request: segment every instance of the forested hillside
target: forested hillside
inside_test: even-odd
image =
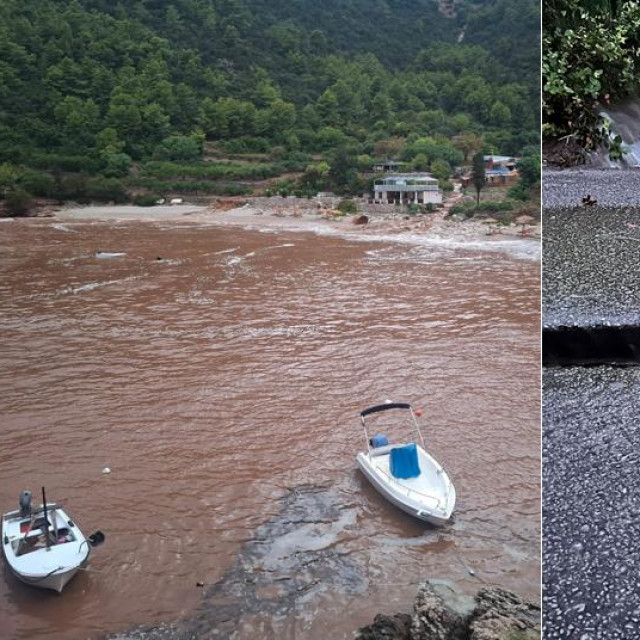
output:
[[[520,153],[525,146],[537,144],[539,133],[539,0],[489,0],[483,3],[459,2],[456,17],[444,17],[434,0],[130,0],[4,0],[0,5],[0,165],[0,187],[17,182],[34,195],[72,196],[79,174],[114,180],[129,177],[134,166],[148,181],[158,177],[158,164],[199,162],[205,145],[230,153],[268,153],[262,169],[247,177],[266,177],[285,170],[306,168],[312,154],[347,154],[362,164],[376,156],[399,152],[409,161],[428,166],[438,159],[460,164],[481,137],[492,152]],[[202,179],[225,179],[224,171],[211,167],[197,175]],[[232,177],[242,177],[242,168],[237,167]],[[64,177],[68,193],[60,185]]]

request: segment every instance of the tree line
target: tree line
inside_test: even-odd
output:
[[[437,160],[453,165],[466,157],[464,140],[482,139],[488,151],[515,154],[538,141],[536,46],[539,13],[536,0],[493,0],[479,4],[462,3],[457,19],[441,17],[433,0],[410,0],[400,3],[383,0],[334,0],[321,4],[305,0],[292,4],[283,0],[140,0],[124,3],[101,0],[6,0],[0,4],[0,163],[10,165],[4,176],[17,174],[38,196],[60,191],[64,176],[81,173],[103,182],[126,179],[134,165],[148,161],[191,162],[201,158],[207,141],[230,153],[272,153],[275,147],[299,164],[311,153],[334,157],[341,148],[354,158],[376,157],[381,141],[402,139],[403,157],[422,169]]]

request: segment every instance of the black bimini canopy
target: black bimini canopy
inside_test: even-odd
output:
[[[411,405],[407,403],[386,403],[379,405],[373,406],[364,410],[360,414],[362,418],[368,415],[392,409],[411,409]]]

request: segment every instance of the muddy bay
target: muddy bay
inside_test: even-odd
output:
[[[192,624],[238,630],[239,637],[346,637],[380,611],[405,610],[423,577],[443,578],[474,591],[483,581],[539,598],[539,456],[539,263],[517,253],[455,249],[434,243],[377,241],[285,231],[261,233],[188,222],[118,222],[25,220],[0,225],[0,505],[12,509],[21,489],[47,486],[49,497],[63,501],[87,533],[100,527],[108,539],[61,597],[22,586],[3,568],[0,580],[0,618],[6,638],[96,638],[137,625],[188,618]],[[429,448],[449,471],[459,493],[455,521],[441,529],[428,528],[402,514],[377,495],[356,470],[355,455],[364,443],[357,415],[360,409],[388,398],[410,401],[424,410],[422,423]]]

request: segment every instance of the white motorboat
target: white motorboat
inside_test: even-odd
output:
[[[43,504],[37,508],[31,508],[31,493],[25,490],[20,497],[20,509],[2,515],[2,546],[4,555],[11,572],[24,583],[38,587],[61,592],[65,586],[88,561],[92,545],[104,541],[104,536],[100,531],[86,538],[67,512],[58,504],[47,505],[43,487]]]
[[[436,525],[442,525],[449,520],[455,507],[456,495],[455,489],[444,468],[430,455],[425,451],[425,443],[413,410],[409,403],[388,403],[367,408],[360,414],[367,444],[367,451],[358,453],[356,460],[359,467],[367,478],[378,491],[393,504],[412,516]],[[370,415],[391,410],[408,411],[413,422],[420,444],[414,442],[391,444],[385,434],[378,434],[370,438],[365,418]]]

